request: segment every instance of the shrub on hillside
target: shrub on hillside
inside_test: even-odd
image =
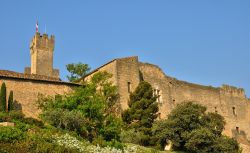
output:
[[[21,130],[15,127],[12,127],[0,126],[0,142],[14,142],[18,140],[24,139],[25,135]]]
[[[58,95],[56,98],[46,97],[42,97],[38,102],[40,107],[43,111],[41,117],[44,120],[50,124],[58,128],[63,129],[70,131],[75,131],[84,138],[91,142],[95,141],[96,138],[102,137],[106,141],[114,141],[112,140],[120,141],[119,135],[121,130],[121,124],[120,120],[117,116],[117,108],[116,104],[118,96],[117,93],[117,87],[112,84],[109,80],[112,76],[106,72],[100,72],[93,75],[89,83],[85,82],[84,86],[77,88],[71,93],[67,95],[62,95],[59,99]]]

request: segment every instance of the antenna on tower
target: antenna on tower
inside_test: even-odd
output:
[[[45,35],[46,33],[46,23],[45,25]]]

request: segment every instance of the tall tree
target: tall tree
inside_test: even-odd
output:
[[[4,111],[5,113],[6,109],[6,84],[3,82],[1,86],[0,101],[0,107],[1,111]]]
[[[9,95],[8,102],[8,111],[14,110],[14,106],[13,95],[13,91],[11,90]]]
[[[70,76],[67,76],[67,77],[70,82],[74,82],[76,81],[87,74],[90,70],[90,68],[88,64],[83,64],[80,62],[76,64],[72,63],[73,64],[67,64],[66,67],[68,71],[69,73],[70,71]]]
[[[141,82],[140,82],[138,86],[133,93],[130,94],[130,100],[128,104],[129,108],[122,113],[122,118],[125,123],[126,123],[128,128],[132,128],[136,130],[134,131],[142,132],[143,134],[141,142],[142,145],[149,145],[149,141],[151,134],[151,128],[155,119],[157,118],[158,114],[157,115],[158,109],[158,105],[156,101],[156,98],[157,97],[153,96],[153,91],[152,86],[147,82],[143,81]]]

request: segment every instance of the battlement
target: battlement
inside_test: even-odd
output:
[[[245,92],[243,88],[239,88],[232,86],[223,84],[220,89],[222,90],[220,91],[228,95],[229,94],[235,97],[240,97],[245,98],[246,96],[245,97]]]
[[[35,35],[32,39],[31,43],[30,44],[30,48],[32,52],[32,48],[42,49],[43,50],[48,51],[52,51],[53,53],[54,49],[55,39],[54,35],[49,36],[46,34],[42,34],[42,35],[38,32],[37,31]]]
[[[31,67],[29,67],[25,68],[25,73],[28,74],[35,74],[47,76],[52,77],[59,78],[59,70],[53,69],[53,57],[55,41],[55,37],[53,35],[49,36],[47,35],[49,34],[42,34],[42,35],[38,32],[37,31],[31,41],[30,46],[31,63]]]

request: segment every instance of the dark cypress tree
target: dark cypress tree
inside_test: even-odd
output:
[[[6,111],[6,84],[4,83],[3,82],[1,86],[0,101],[0,110],[4,112]]]
[[[14,110],[14,104],[13,101],[14,103],[13,98],[13,91],[11,90],[9,95],[8,104],[8,111]]]
[[[149,143],[151,135],[151,131],[152,125],[155,119],[157,118],[158,114],[157,115],[158,109],[158,103],[156,102],[156,98],[157,97],[153,96],[153,91],[152,86],[148,83],[144,81],[141,81],[138,86],[134,92],[130,94],[129,108],[122,113],[122,118],[125,123],[126,123],[128,128],[132,128],[139,132],[143,133],[142,139],[141,142],[142,145],[150,145]]]

